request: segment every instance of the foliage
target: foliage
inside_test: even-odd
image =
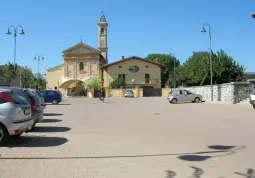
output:
[[[10,62],[8,62],[3,68],[3,78],[2,76],[3,81],[10,82],[15,78],[15,74],[16,74],[18,73],[17,68],[17,64],[14,64]]]
[[[33,84],[37,86],[38,86],[38,88],[42,89],[46,89],[46,81],[44,77],[41,73],[38,73],[34,74],[33,80]]]
[[[101,81],[100,78],[96,77],[92,77],[83,82],[83,85],[86,89],[88,87],[96,89],[101,89],[102,87]]]
[[[123,78],[119,78],[115,80],[110,83],[111,88],[114,89],[118,89],[122,87],[125,87],[125,80]]]
[[[176,57],[171,54],[160,54],[157,53],[153,54],[149,54],[146,58],[147,60],[151,60],[152,61],[161,63],[162,64],[166,66],[161,70],[161,79],[162,87],[165,87],[166,85],[170,86],[173,85],[174,73],[174,62],[176,69],[179,65],[180,67],[180,62]]]
[[[1,81],[10,82],[14,79],[15,79],[15,76],[20,75],[21,81],[21,87],[28,87],[37,86],[38,84],[38,88],[42,89],[46,89],[46,82],[44,76],[41,74],[33,74],[31,70],[28,68],[27,67],[23,68],[17,66],[17,64],[14,64],[10,62],[8,62],[0,71],[0,79]]]
[[[34,83],[35,79],[34,75],[31,70],[32,69],[30,69],[26,67],[25,68],[21,73],[21,83],[22,87],[29,87]]]
[[[210,53],[208,52],[194,52],[192,56],[188,58],[189,59],[185,61],[182,66],[178,67],[177,72],[177,76],[179,83],[182,83],[188,86],[209,85],[210,83]],[[243,74],[245,70],[243,66],[239,65],[233,58],[229,56],[222,50],[219,51],[215,53],[212,52],[212,56],[213,78],[213,83],[221,84],[236,81],[241,81],[243,78]]]
[[[83,85],[83,83],[84,82],[81,81],[77,82],[76,86],[72,88],[71,94],[69,95],[76,96],[86,96],[86,91]]]

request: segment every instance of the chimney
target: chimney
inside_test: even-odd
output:
[[[126,57],[122,56],[122,60],[126,59],[124,58]]]

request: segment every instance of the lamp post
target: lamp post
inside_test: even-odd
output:
[[[176,89],[176,83],[175,70],[175,52],[173,50],[174,63],[174,89]]]
[[[209,24],[205,23],[203,26],[202,30],[200,31],[203,33],[207,32],[205,28],[206,25],[209,29],[209,33],[210,43],[210,71],[211,85],[211,101],[213,101],[213,81],[212,77],[213,79],[212,66],[212,54],[211,39],[211,29]]]
[[[18,33],[18,29],[20,29],[21,30],[19,34],[21,35],[25,35],[25,33],[22,26],[20,25],[16,26],[16,27],[12,25],[8,27],[8,30],[6,34],[9,35],[11,35],[12,34],[10,30],[12,27],[13,29],[14,33],[13,31],[14,37],[14,65],[16,62],[16,40]]]
[[[38,62],[38,75],[40,72],[40,61],[43,60],[44,60],[44,56],[41,54],[39,55],[35,55],[34,60],[37,60]]]
[[[38,73],[37,86],[39,90],[39,82],[38,78],[39,80],[40,68],[40,61],[43,60],[44,60],[44,56],[41,54],[39,55],[35,55],[34,60],[37,60],[38,62]]]
[[[251,13],[252,18],[255,18],[255,11],[252,15]]]

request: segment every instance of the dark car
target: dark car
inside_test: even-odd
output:
[[[59,104],[62,100],[62,96],[61,92],[60,92],[57,90],[40,90],[40,91],[44,98],[45,103]]]
[[[4,87],[6,88],[16,92],[26,99],[30,104],[31,106],[33,122],[33,127],[37,124],[35,123],[41,122],[43,119],[43,109],[42,109],[40,101],[38,97],[28,89],[17,88],[13,87]],[[3,88],[2,86],[1,88]]]

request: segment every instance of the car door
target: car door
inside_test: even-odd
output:
[[[194,101],[194,95],[190,92],[186,90],[183,90],[184,100],[187,101]]]
[[[50,91],[45,91],[43,97],[44,95],[44,99],[46,103],[51,102],[51,100]]]
[[[174,92],[175,98],[178,98],[176,99],[180,102],[184,102],[184,95],[182,94],[182,90],[177,90]]]

